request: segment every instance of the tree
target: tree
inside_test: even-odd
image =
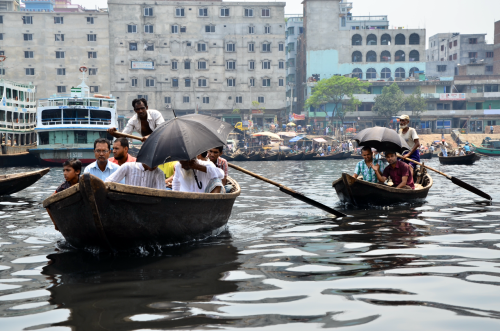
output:
[[[312,94],[307,100],[305,104],[305,108],[313,107],[315,109],[330,103],[334,105],[333,115],[331,120],[333,125],[334,118],[340,119],[342,125],[347,114],[356,110],[356,106],[363,104],[352,95],[357,94],[363,94],[368,92],[365,88],[370,87],[370,83],[361,81],[356,78],[350,78],[342,76],[332,76],[331,78],[320,80],[313,89]]]
[[[422,113],[427,111],[427,104],[426,99],[422,97],[421,88],[417,87],[413,94],[407,97],[406,101],[412,110],[412,116],[419,118]]]
[[[391,86],[387,86],[383,88],[382,93],[375,98],[375,103],[373,109],[381,117],[387,118],[388,123],[392,117],[396,116],[399,112],[403,110],[406,100],[403,90],[402,92],[399,87],[395,82]]]

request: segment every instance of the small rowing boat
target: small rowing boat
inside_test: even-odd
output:
[[[280,154],[278,153],[269,153],[267,154],[261,153],[262,159],[260,160],[265,161],[279,161],[280,157]]]
[[[233,154],[233,161],[248,161],[249,159],[249,157],[244,154],[240,153],[236,154]]]
[[[349,153],[351,152],[341,152],[339,153],[322,156],[316,156],[312,159],[317,160],[341,160],[349,158],[351,154]]]
[[[332,185],[335,189],[339,198],[342,203],[349,203],[356,206],[362,206],[371,205],[384,206],[402,203],[411,203],[424,200],[427,196],[429,191],[433,184],[432,178],[428,175],[424,168],[423,175],[418,177],[415,186],[415,190],[397,189],[385,184],[377,184],[357,179],[345,173],[338,180],[334,181]]]
[[[304,160],[313,160],[314,158],[317,154],[317,152],[307,152],[309,153],[305,153],[304,158]]]
[[[432,159],[433,155],[433,153],[432,152],[428,152],[426,153],[422,153],[421,152],[420,157],[421,161],[423,159]]]
[[[461,156],[450,156],[446,157],[442,156],[442,152],[439,155],[439,160],[442,165],[473,165],[475,162],[480,160],[480,156],[474,153],[471,153],[467,155]]]
[[[233,156],[230,154],[222,154],[224,155],[220,156],[228,161],[233,161]]]
[[[350,158],[355,159],[361,159],[359,160],[363,159],[362,155],[356,154],[352,154],[351,153]]]
[[[41,170],[32,172],[21,173],[2,175],[0,175],[0,195],[6,195],[13,194],[22,190],[34,184],[41,178],[50,171],[49,167]]]
[[[75,248],[98,248],[104,250],[125,250],[145,245],[150,246],[173,244],[201,239],[220,233],[228,222],[235,200],[242,192],[236,181],[228,177],[228,182],[234,187],[230,194],[219,194],[191,193],[161,190],[111,183],[105,183],[95,176],[85,174],[81,176],[78,184],[46,199],[43,203],[43,207],[48,209],[53,221],[68,243]]]
[[[247,156],[249,157],[248,161],[261,161],[262,159],[262,155],[260,153],[252,152]]]
[[[291,154],[291,153],[287,155],[283,158],[283,160],[288,161],[288,160],[292,161],[292,160],[296,161],[299,160],[303,160],[305,155],[303,154],[305,153],[301,152],[296,154]]]

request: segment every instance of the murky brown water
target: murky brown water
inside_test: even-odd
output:
[[[371,330],[500,330],[500,204],[483,205],[474,200],[475,196],[455,186],[449,180],[433,175],[436,183],[424,204],[365,210],[346,209],[340,205],[331,184],[344,170],[351,173],[357,160],[331,161],[239,163],[244,167],[298,190],[330,206],[335,206],[352,216],[339,220],[331,219],[322,212],[280,193],[276,188],[231,170],[231,175],[238,180],[243,190],[235,206],[227,231],[220,236],[206,241],[162,249],[161,253],[132,256],[97,256],[68,249],[62,237],[53,227],[41,203],[62,181],[62,169],[54,169],[35,185],[13,196],[0,198],[0,330],[151,330],[194,329],[301,330],[341,327]],[[499,201],[498,164],[494,159],[484,159],[474,166],[439,166],[436,159],[427,164],[478,186]],[[10,168],[0,172],[20,172],[26,170]]]

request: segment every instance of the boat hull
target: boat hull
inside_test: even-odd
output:
[[[475,152],[481,154],[489,156],[498,157],[500,157],[500,149],[495,149],[482,147],[478,147],[473,144],[472,144],[475,148]]]
[[[232,156],[227,154],[222,154],[224,155],[220,156],[228,161],[233,161],[233,157]]]
[[[452,156],[444,157],[440,155],[439,156],[439,160],[442,165],[473,165],[475,162],[480,160],[480,156],[474,153],[471,153],[471,154],[463,156]]]
[[[48,149],[36,148],[34,149],[30,149],[30,153],[34,155],[39,161],[40,165],[49,166],[61,166],[67,160],[73,158],[79,159],[82,163],[82,165],[88,165],[96,160],[95,155],[93,148],[72,148]],[[112,152],[110,156],[112,158]]]
[[[262,159],[262,158],[261,154],[257,153],[255,153],[250,156],[249,155],[248,161],[261,161]]]
[[[420,154],[420,159],[423,160],[428,159],[432,159],[433,155],[433,153],[422,153],[424,154]]]
[[[16,193],[34,184],[41,178],[51,170],[47,168],[42,170],[33,172],[21,173],[18,174],[0,175],[0,195],[7,195]]]
[[[16,167],[31,166],[35,166],[39,164],[38,159],[33,155],[28,152],[23,153],[15,154],[0,154],[0,167]]]
[[[229,178],[235,188],[234,193],[224,194],[201,194],[158,190],[112,183],[105,183],[95,176],[84,174],[78,184],[45,200],[43,206],[48,209],[53,221],[68,243],[76,248],[98,248],[102,250],[126,250],[142,246],[174,244],[204,238],[210,235],[218,234],[228,222],[235,200],[240,194],[239,184]]]
[[[279,161],[280,154],[276,153],[277,154],[266,156],[262,155],[262,161]]]
[[[317,154],[316,152],[308,152],[310,153],[306,153],[304,156],[304,160],[313,160],[314,158]]]
[[[417,190],[411,190],[397,189],[386,185],[371,183],[361,180],[356,179],[348,174],[343,173],[341,178],[335,181],[332,185],[335,189],[339,198],[342,203],[348,203],[357,206],[364,206],[368,205],[385,206],[393,204],[408,203],[418,202],[424,200],[427,196],[429,191],[433,184],[432,179],[428,174],[424,175],[424,187]]]
[[[233,155],[233,161],[248,161],[249,159],[246,155],[242,154],[236,154],[238,155]]]
[[[303,152],[296,154],[290,154],[286,156],[285,156],[284,160],[291,160],[295,161],[300,160],[304,160],[304,156],[305,156]]]
[[[351,154],[348,152],[342,152],[340,153],[322,156],[316,156],[312,159],[317,160],[341,160],[349,158]]]
[[[355,154],[351,154],[350,157],[350,158],[355,159],[361,159],[359,160],[363,159],[362,155]]]

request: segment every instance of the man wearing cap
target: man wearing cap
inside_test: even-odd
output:
[[[410,148],[409,152],[405,154],[406,157],[415,161],[420,162],[420,153],[418,149],[420,145],[419,137],[415,129],[409,127],[410,119],[409,115],[403,115],[399,117],[400,121],[400,127],[399,134],[407,143]],[[413,171],[416,166],[416,164],[405,161],[407,163],[411,166],[411,171],[413,176]]]
[[[466,154],[470,154],[471,150],[468,142],[466,142],[464,148],[464,150]]]

